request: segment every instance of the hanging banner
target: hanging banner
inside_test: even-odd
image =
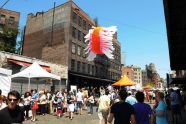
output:
[[[0,69],[0,88],[2,91],[2,95],[3,95],[7,96],[9,91],[10,91],[11,85],[11,79],[10,74],[11,76],[12,72],[13,71],[1,68]]]

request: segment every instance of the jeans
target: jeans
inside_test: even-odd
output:
[[[25,115],[27,119],[29,116],[30,105],[25,105],[24,108],[26,112],[26,115]]]
[[[91,103],[90,104],[89,108],[90,106],[90,112],[88,113],[93,114],[93,105],[95,104]]]

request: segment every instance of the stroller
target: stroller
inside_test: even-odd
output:
[[[62,116],[63,110],[63,104],[61,100],[58,100],[57,107],[57,111],[56,115],[57,113],[57,118],[60,118]]]

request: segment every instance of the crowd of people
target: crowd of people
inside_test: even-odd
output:
[[[92,115],[94,111],[93,107],[96,106],[96,111],[98,115],[101,124],[105,124],[110,123],[114,120],[114,124],[168,124],[169,120],[167,116],[167,111],[171,111],[172,115],[172,121],[176,123],[178,122],[178,119],[182,119],[182,115],[181,110],[185,107],[186,101],[186,97],[185,88],[180,94],[180,90],[176,90],[170,89],[169,92],[153,91],[153,93],[149,93],[149,91],[128,91],[125,89],[115,89],[111,87],[104,88],[104,87],[90,89],[86,88],[77,89],[77,93],[75,90],[67,92],[66,89],[53,93],[48,91],[42,90],[38,92],[37,90],[33,90],[26,92],[22,97],[18,92],[14,90],[9,92],[7,97],[1,95],[1,89],[0,92],[0,120],[1,124],[21,123],[26,120],[36,121],[37,115],[45,116],[45,114],[51,114],[59,118],[63,116],[73,120],[75,114],[79,115],[84,114],[83,111],[87,112],[88,115]],[[153,94],[150,98],[148,94]]]

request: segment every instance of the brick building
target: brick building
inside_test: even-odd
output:
[[[147,71],[146,70],[142,70],[142,85],[144,86],[148,83],[150,82],[148,82]]]
[[[134,81],[135,83],[140,85],[141,87],[142,85],[142,75],[141,68],[137,66],[133,66],[134,74]]]
[[[130,65],[132,66],[123,66],[122,69],[122,75],[125,75],[133,81],[140,86],[142,86],[142,75],[141,68],[136,66]]]
[[[19,20],[20,16],[20,14],[21,13],[10,10],[4,9],[0,9],[0,32],[4,31],[2,30],[4,26],[6,26],[10,28],[18,29]]]
[[[6,31],[9,31],[4,29],[11,29],[13,31],[14,29],[17,33],[18,29],[19,22],[20,14],[21,13],[10,10],[4,9],[0,9],[0,50],[4,50],[5,45],[6,47],[8,43],[7,39],[5,42],[4,38],[5,40],[3,33],[6,33]],[[16,40],[17,34],[14,35],[16,36],[12,38],[16,38],[10,43],[11,45],[11,46],[15,47],[16,45]],[[9,33],[9,35],[11,34],[13,33]],[[3,48],[1,48],[2,46]]]
[[[47,11],[48,12],[38,12],[34,15],[32,13],[28,15],[27,20],[24,39],[23,51],[23,55],[33,57],[68,66],[68,82],[70,85],[87,86],[91,86],[106,85],[115,81],[119,79],[121,74],[120,67],[121,64],[120,45],[119,41],[117,39],[117,34],[115,34],[113,41],[115,50],[114,53],[115,60],[110,60],[105,56],[97,56],[94,61],[87,61],[84,49],[87,45],[84,41],[84,37],[88,32],[91,27],[96,25],[94,21],[80,8],[72,1],[69,1],[65,3]]]
[[[132,66],[122,66],[122,75],[126,75],[127,77],[133,81],[134,81],[134,71]]]

